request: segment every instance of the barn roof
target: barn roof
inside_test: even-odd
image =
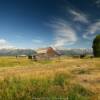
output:
[[[47,51],[47,49],[39,49],[35,52],[40,53],[46,53]]]
[[[49,48],[40,48],[35,51],[38,53],[47,53],[48,49],[52,48],[50,49],[54,50],[53,49],[52,47],[47,47]]]

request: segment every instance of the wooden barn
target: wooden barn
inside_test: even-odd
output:
[[[60,56],[60,54],[55,51],[52,47],[47,47],[49,48],[41,48],[36,51],[37,53],[35,56],[37,60],[44,59],[49,59]]]

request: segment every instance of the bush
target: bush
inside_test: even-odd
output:
[[[100,57],[100,34],[98,35],[97,35],[93,42],[93,53],[95,57]]]

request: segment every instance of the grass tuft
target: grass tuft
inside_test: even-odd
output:
[[[69,100],[91,100],[91,98],[90,98],[93,94],[91,91],[82,86],[78,84],[76,84],[72,86],[69,88],[69,91],[68,96]]]

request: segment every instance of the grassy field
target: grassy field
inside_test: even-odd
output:
[[[46,100],[100,100],[100,58],[96,58],[90,59],[92,58],[82,59],[66,57],[59,58],[48,61],[39,61],[35,62],[27,59],[28,58],[20,58],[16,59],[15,57],[0,57],[0,100]]]

